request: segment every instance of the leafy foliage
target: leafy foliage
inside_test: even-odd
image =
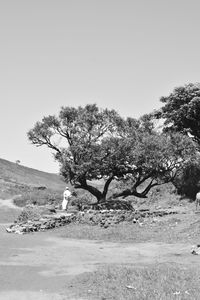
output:
[[[135,174],[127,172],[126,176],[122,180],[127,185],[127,189],[124,190],[116,196],[125,196],[134,195],[142,198],[146,196],[152,187],[165,183],[172,181],[179,172],[183,167],[186,162],[192,157],[191,153],[194,153],[194,146],[188,138],[179,134],[173,134],[169,135],[163,134],[146,134],[144,133],[139,140],[132,149],[132,158],[134,163],[137,167],[135,169]],[[143,190],[138,195],[136,192],[136,188],[144,186]]]
[[[198,157],[196,161],[188,162],[187,164],[182,170],[179,175],[175,178],[174,183],[175,187],[176,187],[179,194],[184,195],[192,199],[195,199],[196,194],[200,191],[200,157],[199,159]]]
[[[160,111],[156,112],[157,118],[164,118],[165,121],[164,126],[165,131],[176,131],[186,134],[192,135],[195,140],[200,144],[200,117],[199,119],[200,113],[200,83],[193,84],[191,83],[184,86],[179,87],[175,88],[173,92],[169,96],[160,98],[160,101],[164,103],[164,105]]]
[[[124,119],[117,114],[114,110],[105,109],[101,110],[95,105],[87,105],[83,107],[74,108],[70,107],[62,107],[58,117],[54,116],[44,117],[41,122],[37,122],[33,129],[29,131],[28,136],[29,140],[37,146],[46,146],[54,150],[55,158],[60,164],[60,171],[66,182],[70,182],[76,189],[83,189],[95,196],[98,202],[105,201],[110,185],[113,180],[122,182],[121,190],[112,196],[116,198],[121,196],[125,197],[133,195],[138,197],[145,198],[152,187],[158,185],[171,181],[180,168],[181,169],[194,151],[194,146],[190,140],[185,136],[178,134],[165,135],[156,133],[153,129],[153,125],[148,115],[138,120],[131,118]],[[102,179],[104,184],[101,190],[93,185],[90,181]]]

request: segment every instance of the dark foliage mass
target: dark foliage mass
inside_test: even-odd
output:
[[[173,183],[177,189],[177,191],[179,194],[184,195],[192,199],[195,199],[196,195],[196,193],[200,191],[200,159],[199,157],[196,161],[190,162],[183,168],[179,174],[175,179]]]

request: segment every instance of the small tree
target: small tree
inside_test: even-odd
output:
[[[183,166],[193,152],[193,145],[188,138],[178,134],[170,135],[172,136],[161,135],[153,131],[152,124],[149,119],[145,117],[140,120],[131,118],[123,119],[113,110],[101,110],[95,105],[87,105],[83,107],[74,108],[70,107],[62,107],[58,117],[54,116],[44,117],[42,121],[36,123],[33,129],[28,132],[28,137],[31,142],[37,146],[46,146],[54,151],[54,156],[61,166],[60,171],[66,182],[70,182],[76,189],[83,189],[89,192],[96,197],[97,202],[105,201],[110,185],[113,180],[117,180],[123,183],[120,192],[115,194],[114,197],[135,195],[134,196],[145,198],[152,187],[161,184],[171,181],[175,175]],[[90,182],[97,179],[102,179],[104,184],[103,188],[101,191]]]

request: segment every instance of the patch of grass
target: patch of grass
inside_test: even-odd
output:
[[[143,224],[140,226],[137,222],[136,224],[127,222],[125,222],[104,228],[97,226],[86,224],[70,224],[62,228],[58,228],[57,234],[62,237],[67,238],[87,239],[96,240],[100,240],[118,242],[163,242],[167,243],[186,242],[190,243],[195,244],[199,242],[199,237],[200,223],[198,214],[191,214],[181,214],[165,216],[166,217],[148,218],[144,219]]]
[[[0,184],[0,199],[8,199],[13,197],[14,196],[19,195],[25,193],[30,190],[30,187],[26,185],[20,184],[18,184],[10,182],[1,181]]]
[[[99,226],[95,226],[84,224],[70,224],[64,227],[59,229],[59,233],[62,237],[66,238],[87,239],[94,240],[115,241],[119,241],[124,242],[133,241],[137,234],[136,231],[137,231],[136,227],[138,227],[134,224],[121,223],[107,228],[103,228]]]
[[[19,196],[14,198],[14,203],[18,206],[22,207],[28,204],[32,204],[42,206],[40,205],[52,204],[57,205],[61,203],[62,201],[62,192],[58,191],[50,190],[51,189],[41,190],[34,189],[25,192]]]
[[[69,291],[74,297],[74,299],[101,300],[145,300],[170,300],[174,299],[185,300],[195,300],[199,299],[200,289],[200,273],[199,269],[185,268],[182,265],[165,263],[166,264],[153,265],[146,267],[137,268],[123,265],[112,265],[99,268],[98,270],[92,273],[86,273],[78,276],[73,280],[70,283],[67,287]]]

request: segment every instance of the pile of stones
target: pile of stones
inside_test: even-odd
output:
[[[45,214],[41,216],[37,217],[33,214],[34,217],[32,219],[26,220],[22,218],[18,218],[16,222],[6,229],[8,233],[15,233],[22,234],[31,232],[42,231],[55,228],[66,225],[72,223],[86,224],[93,225],[97,225],[106,228],[113,225],[123,222],[136,223],[141,224],[145,218],[154,217],[162,217],[166,215],[172,214],[176,214],[178,212],[167,210],[151,211],[147,209],[139,210],[112,210],[114,209],[106,210],[91,210],[80,212],[79,211],[70,213],[59,211],[54,212],[50,214]]]
[[[76,223],[88,224],[93,225],[98,225],[102,227],[106,228],[113,225],[118,224],[122,222],[136,223],[140,224],[143,222],[144,218],[153,217],[162,217],[166,215],[172,214],[176,214],[178,212],[165,210],[155,211],[151,211],[147,209],[130,211],[128,210],[114,210],[110,209],[112,210],[89,210],[85,212],[79,212],[76,216]]]
[[[16,222],[5,229],[9,233],[13,233],[22,234],[31,232],[42,231],[55,228],[66,225],[70,223],[74,220],[75,216],[75,214],[69,213],[58,213],[54,214],[48,215],[43,215],[41,218],[33,220],[29,220],[20,222]]]

